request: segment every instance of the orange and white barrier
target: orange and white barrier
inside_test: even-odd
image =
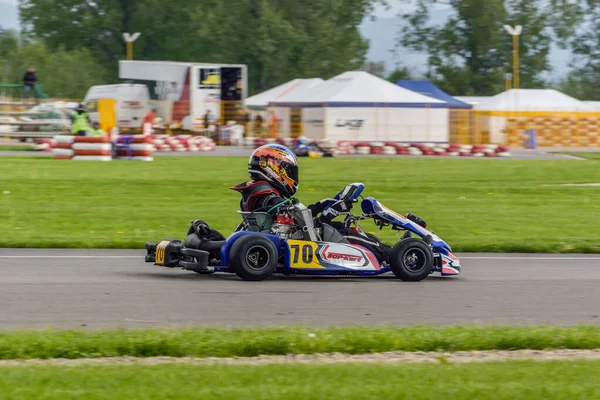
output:
[[[158,152],[186,152],[209,151],[215,150],[216,146],[214,140],[204,136],[180,135],[175,136],[163,135],[156,135],[151,142]]]
[[[112,161],[110,137],[93,137],[83,136],[61,135],[54,138],[55,142],[52,151],[55,159],[67,159],[87,161]]]

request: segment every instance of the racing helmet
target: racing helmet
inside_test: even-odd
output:
[[[250,178],[255,181],[264,180],[270,183],[273,187],[279,191],[282,196],[287,198],[291,197],[296,193],[298,186],[298,164],[296,156],[290,149],[284,146],[276,144],[267,144],[256,149],[249,158],[248,167]]]

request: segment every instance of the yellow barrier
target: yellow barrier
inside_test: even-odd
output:
[[[114,99],[99,99],[96,106],[97,107],[99,123],[100,123],[101,129],[109,135],[112,130],[116,125],[116,112],[115,105],[116,103]]]
[[[472,111],[473,117],[482,123],[475,128],[476,134],[487,135],[496,142],[511,146],[522,146],[527,131],[536,131],[537,146],[544,147],[600,147],[600,112],[498,112]]]

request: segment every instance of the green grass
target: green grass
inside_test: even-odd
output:
[[[600,348],[600,326],[552,327],[448,327],[436,328],[422,327],[353,327],[320,329],[296,328],[231,329],[197,328],[187,330],[79,331],[23,331],[0,333],[0,359],[73,358],[130,356],[143,357],[162,356],[183,357],[226,357],[271,355],[331,353],[361,354],[390,351],[435,351],[549,349],[591,349]]]
[[[597,203],[600,187],[575,187],[553,186],[565,183],[600,183],[600,161],[555,160],[421,159],[301,159],[299,198],[307,204],[333,195],[349,182],[361,181],[366,184],[365,196],[373,196],[389,207],[402,213],[411,212],[424,218],[433,230],[452,245],[455,251],[526,252],[600,252],[600,216]],[[0,161],[0,233],[0,247],[68,247],[143,248],[145,241],[156,241],[166,237],[183,238],[192,219],[204,219],[227,236],[241,219],[237,213],[240,195],[227,188],[247,179],[247,157],[157,157],[153,163],[121,161],[107,163],[60,161],[48,159],[2,157]],[[398,239],[389,228],[376,233],[391,244]],[[375,232],[374,224],[368,223],[367,228]]]
[[[600,397],[600,384],[598,380],[599,361],[554,361],[550,362],[513,361],[503,362],[467,364],[345,364],[323,365],[207,366],[172,364],[151,366],[129,365],[62,367],[58,366],[12,367],[0,367],[0,399],[42,399],[47,400],[84,399],[88,400],[173,399],[284,399],[288,400],[331,399],[354,399],[358,400],[381,399],[488,399],[492,400],[511,399],[596,399]]]
[[[0,144],[0,151],[33,151],[33,147],[32,146],[24,145],[4,145]]]

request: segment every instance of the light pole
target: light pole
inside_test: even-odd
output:
[[[523,26],[519,25],[515,26],[514,28],[508,25],[504,25],[504,29],[513,37],[513,73],[514,79],[513,88],[518,89],[519,87],[519,36],[522,31]]]
[[[504,75],[505,79],[505,90],[507,91],[511,89],[512,79],[512,74],[508,73],[507,73]]]
[[[123,33],[124,40],[126,41],[127,47],[127,60],[132,60],[133,58],[133,43],[140,35],[139,31],[138,32],[131,35],[128,33]]]

